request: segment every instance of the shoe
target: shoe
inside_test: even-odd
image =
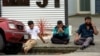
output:
[[[96,44],[92,42],[91,44],[90,42],[90,45],[94,45]]]
[[[64,43],[65,45],[69,43],[70,42],[65,41]]]
[[[83,46],[79,49],[83,50],[87,48],[86,46]]]

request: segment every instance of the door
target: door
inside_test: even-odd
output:
[[[85,14],[90,13],[90,0],[77,0],[78,4],[77,2],[78,6],[78,13]]]
[[[96,14],[100,14],[100,0],[96,0],[95,4],[95,8],[96,10],[95,9]]]

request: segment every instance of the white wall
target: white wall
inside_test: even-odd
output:
[[[45,8],[41,8],[36,5],[36,1],[38,0],[30,0],[30,6],[23,6],[25,7],[21,6],[10,6],[12,7],[8,6],[9,7],[5,6],[6,7],[2,6],[2,16],[5,17],[12,19],[18,20],[23,22],[23,24],[24,22],[26,26],[27,25],[27,21],[30,20],[32,20],[36,22],[40,19],[43,18],[46,20],[48,25],[54,27],[52,26],[56,25],[57,20],[61,20],[65,22],[64,6],[64,0],[60,0],[60,8],[55,8],[54,5],[54,0],[47,0],[49,1],[47,7]]]
[[[77,1],[75,0],[68,0],[68,16],[71,16],[76,14],[77,12]]]
[[[95,0],[91,0],[91,14],[94,15],[95,13]]]

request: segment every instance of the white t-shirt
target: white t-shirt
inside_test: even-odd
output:
[[[35,25],[33,29],[30,29],[29,26],[26,30],[26,32],[30,34],[31,35],[31,39],[35,39],[35,40],[39,38],[38,35],[39,32],[40,34],[40,31],[38,27],[36,26]]]

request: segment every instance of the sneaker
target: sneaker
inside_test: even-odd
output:
[[[83,46],[79,49],[83,50],[86,49],[86,46]]]
[[[69,43],[70,42],[65,41],[64,43],[65,45]]]
[[[91,43],[89,44],[91,45],[95,45],[95,43],[93,42]]]

